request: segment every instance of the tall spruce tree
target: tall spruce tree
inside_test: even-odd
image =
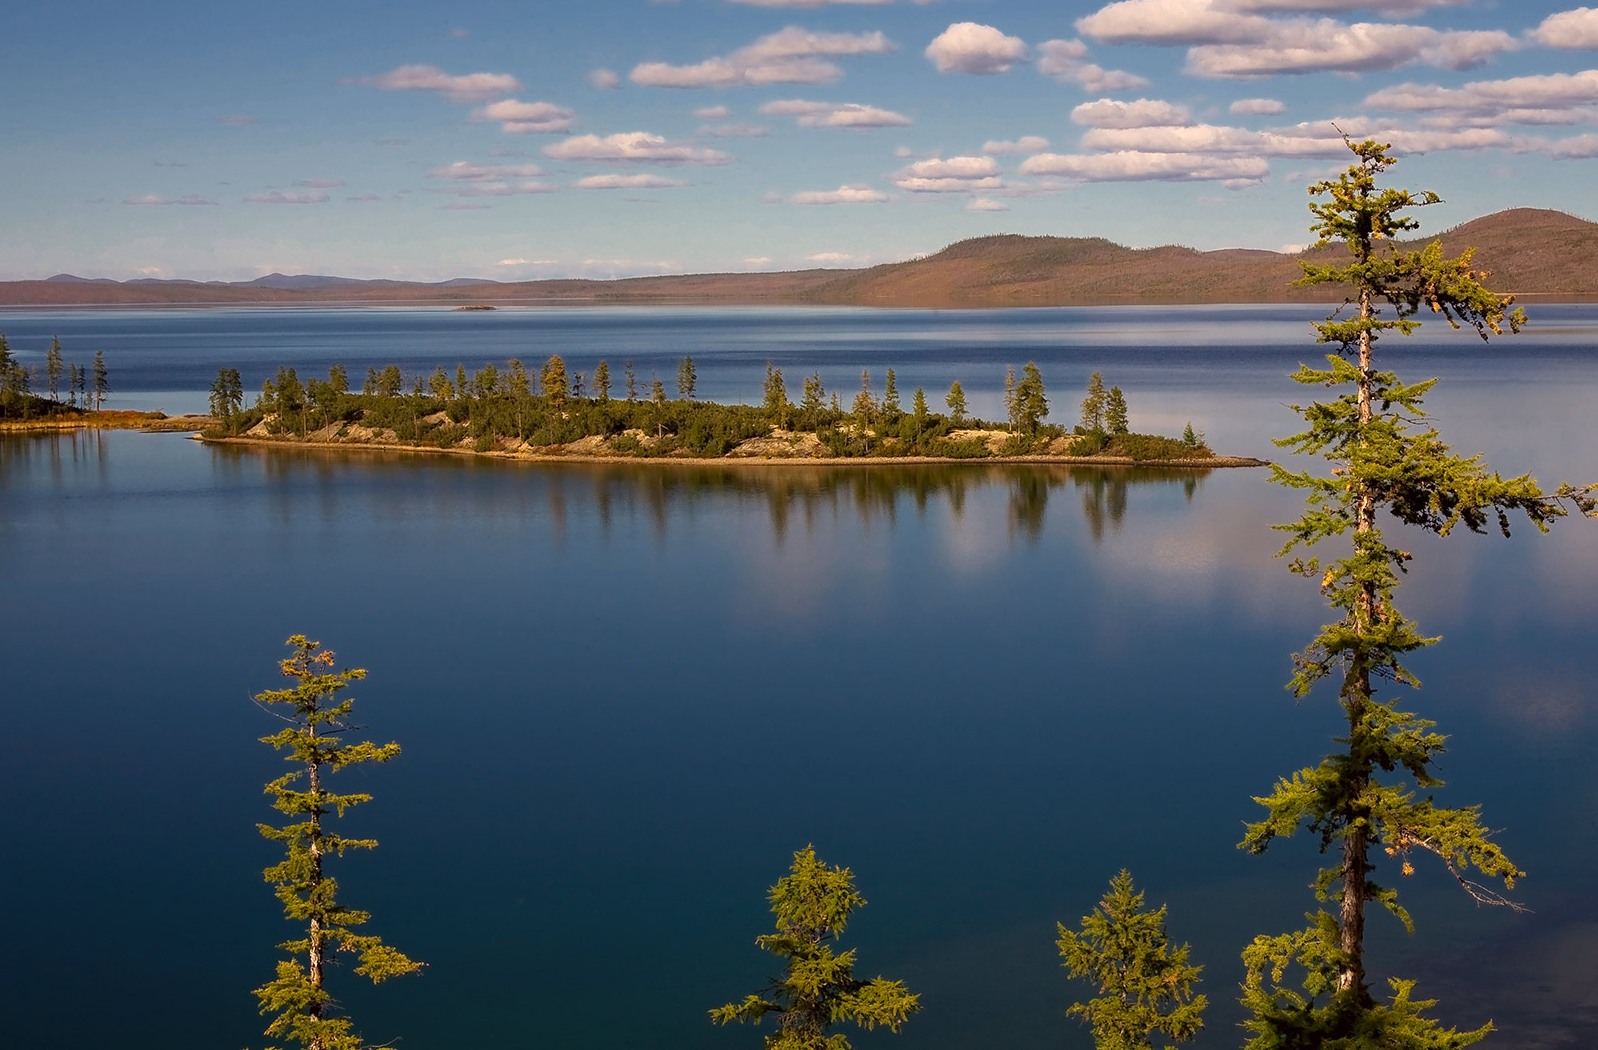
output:
[[[337,794],[328,789],[324,779],[341,769],[366,763],[389,761],[400,753],[397,743],[347,742],[353,697],[337,698],[338,693],[367,674],[362,668],[333,671],[334,653],[301,634],[286,640],[293,652],[279,663],[282,674],[295,682],[290,688],[264,691],[254,699],[287,724],[261,741],[285,753],[292,770],[265,785],[275,807],[290,819],[284,826],[258,825],[261,835],[284,846],[286,859],[265,869],[288,918],[306,932],[278,946],[294,956],[277,962],[277,978],[255,990],[261,1013],[274,1015],[266,1030],[267,1036],[313,1050],[360,1050],[367,1045],[353,1032],[351,1019],[335,1012],[337,1002],[325,986],[326,971],[336,955],[349,952],[358,960],[354,972],[375,982],[418,971],[422,966],[376,936],[356,932],[371,916],[338,901],[338,882],[324,870],[327,860],[348,850],[375,849],[376,840],[348,838],[327,827],[323,822],[371,799],[366,793]]]
[[[849,1050],[850,1042],[842,1033],[828,1034],[833,1025],[847,1020],[870,1030],[882,1025],[894,1032],[919,1008],[919,996],[909,992],[903,982],[877,977],[866,981],[854,977],[855,949],[835,953],[833,945],[844,930],[853,912],[867,903],[855,887],[850,869],[833,867],[817,858],[813,845],[795,853],[790,871],[772,887],[768,898],[776,918],[776,932],[756,937],[756,946],[787,961],[784,975],[773,979],[765,995],[754,994],[710,1011],[711,1020],[719,1024],[738,1022],[761,1023],[768,1013],[776,1015],[778,1029],[764,1039],[765,1050]]]
[[[1292,378],[1307,385],[1344,390],[1334,399],[1296,407],[1308,428],[1277,444],[1331,464],[1326,474],[1273,467],[1274,481],[1306,493],[1307,510],[1299,520],[1276,527],[1289,535],[1282,555],[1334,539],[1350,545],[1346,555],[1325,563],[1306,555],[1291,561],[1292,570],[1317,581],[1335,618],[1295,657],[1290,689],[1300,698],[1324,681],[1336,686],[1347,733],[1320,763],[1282,778],[1260,802],[1266,815],[1248,827],[1242,847],[1256,853],[1303,828],[1313,833],[1330,861],[1316,880],[1317,895],[1329,906],[1311,914],[1305,930],[1259,938],[1244,952],[1250,1048],[1459,1048],[1483,1038],[1491,1024],[1467,1032],[1448,1029],[1424,1012],[1432,1003],[1411,998],[1412,981],[1391,979],[1391,999],[1378,1003],[1366,982],[1366,905],[1376,901],[1410,930],[1414,925],[1394,886],[1375,877],[1383,854],[1406,876],[1416,854],[1431,854],[1478,902],[1510,903],[1490,882],[1511,889],[1520,872],[1482,825],[1478,806],[1444,808],[1431,794],[1442,785],[1433,764],[1445,745],[1433,722],[1400,708],[1401,688],[1420,685],[1403,663],[1408,654],[1435,643],[1394,606],[1394,591],[1412,556],[1384,536],[1377,514],[1385,508],[1397,522],[1444,536],[1459,525],[1480,533],[1492,523],[1507,536],[1510,512],[1521,512],[1540,530],[1571,509],[1594,513],[1593,490],[1563,486],[1549,495],[1529,476],[1504,479],[1475,457],[1456,456],[1423,421],[1422,399],[1436,380],[1407,384],[1374,363],[1378,341],[1388,333],[1410,334],[1422,307],[1487,339],[1525,321],[1511,298],[1488,291],[1470,253],[1447,259],[1436,241],[1420,250],[1398,250],[1393,238],[1417,227],[1405,209],[1436,203],[1437,194],[1379,187],[1378,178],[1395,162],[1385,144],[1348,141],[1356,160],[1341,176],[1310,187],[1317,247],[1342,242],[1350,256],[1342,263],[1305,263],[1302,284],[1337,284],[1349,289],[1345,306],[1317,326],[1318,342],[1335,348],[1322,369],[1302,366]]]
[[[1165,927],[1166,906],[1146,911],[1144,894],[1136,889],[1131,874],[1124,869],[1114,877],[1095,911],[1082,919],[1079,932],[1058,924],[1057,944],[1065,966],[1073,978],[1085,979],[1098,989],[1098,998],[1073,1004],[1066,1012],[1083,1020],[1093,1029],[1097,1050],[1152,1050],[1156,1035],[1173,1045],[1191,1039],[1202,1027],[1207,998],[1194,992],[1202,967],[1188,964],[1189,945],[1171,946]]]
[[[1081,414],[1079,426],[1084,431],[1097,433],[1105,431],[1107,396],[1101,372],[1094,371],[1091,375],[1086,395],[1081,404]]]

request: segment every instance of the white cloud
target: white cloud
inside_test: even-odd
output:
[[[1598,8],[1583,7],[1550,15],[1527,35],[1538,43],[1551,48],[1593,50],[1598,49]]]
[[[809,191],[797,193],[787,199],[791,204],[809,205],[855,204],[862,203],[882,203],[890,199],[887,194],[864,185],[846,185],[831,191]],[[818,257],[812,256],[812,261],[820,261]]]
[[[838,252],[821,252],[808,256],[808,261],[825,264],[854,262],[855,256],[850,254]]]
[[[1039,136],[1024,136],[1016,140],[991,140],[984,143],[982,152],[991,155],[1020,154],[1030,154],[1044,151],[1050,147],[1049,139]]]
[[[1276,25],[1256,42],[1232,45],[1205,45],[1192,48],[1188,54],[1187,71],[1200,75],[1219,77],[1250,77],[1330,71],[1350,72],[1390,70],[1420,61],[1457,70],[1480,64],[1495,54],[1515,48],[1514,39],[1504,32],[1443,33],[1428,27],[1364,23],[1345,25],[1328,20],[1300,21]]]
[[[247,203],[270,204],[305,205],[323,204],[329,201],[329,195],[324,192],[296,193],[288,193],[281,191],[274,190],[268,192],[250,195],[243,198]]]
[[[600,90],[609,90],[617,88],[622,80],[617,73],[607,68],[596,68],[589,73],[587,78],[591,86]]]
[[[513,99],[505,99],[474,110],[471,120],[482,122],[499,122],[503,131],[508,134],[555,133],[569,130],[576,116],[572,110],[547,102],[523,102]]]
[[[673,143],[658,135],[639,131],[613,134],[608,136],[586,135],[572,137],[543,149],[545,155],[558,160],[715,166],[731,163],[734,157],[717,150],[680,143]]]
[[[512,165],[483,165],[459,161],[451,164],[435,168],[428,172],[428,178],[483,182],[500,182],[511,179],[537,177],[544,174],[543,170],[536,164]]]
[[[746,257],[742,263],[748,267],[757,269],[770,266],[774,260],[770,257],[766,256]]]
[[[929,44],[924,53],[940,72],[988,75],[1008,72],[1016,62],[1026,61],[1028,52],[1025,43],[1019,38],[1008,36],[992,26],[969,22],[953,23]]]
[[[966,210],[976,212],[999,212],[1011,210],[1007,204],[984,197],[976,197],[967,203]]]
[[[1268,173],[1268,165],[1262,157],[1215,156],[1201,154],[1183,154],[1125,151],[1112,153],[1089,155],[1040,154],[1024,161],[1019,169],[1022,174],[1052,176],[1087,182],[1112,181],[1215,181],[1237,179],[1262,180]]]
[[[895,186],[908,192],[926,193],[965,192],[1003,188],[997,163],[991,156],[956,156],[948,158],[935,158],[914,162],[895,175]]]
[[[1585,70],[1576,74],[1556,73],[1467,83],[1462,88],[1406,83],[1380,90],[1366,97],[1364,104],[1372,108],[1447,115],[1457,120],[1490,123],[1527,123],[1536,124],[1581,123],[1598,119],[1592,107],[1598,107],[1598,70]]]
[[[1115,44],[1145,44],[1171,46],[1234,43],[1256,43],[1267,37],[1272,29],[1272,22],[1264,17],[1239,13],[1211,0],[1120,0],[1074,22],[1078,32],[1101,42]]]
[[[1547,144],[1546,151],[1560,158],[1582,159],[1587,158],[1598,158],[1598,134],[1587,134]]]
[[[1037,46],[1039,72],[1058,80],[1076,82],[1089,92],[1102,93],[1138,89],[1150,85],[1147,79],[1128,72],[1108,70],[1087,61],[1088,48],[1081,40],[1048,40]]]
[[[207,206],[216,206],[218,201],[192,194],[179,198],[173,199],[154,194],[148,194],[142,196],[123,199],[123,203],[128,205],[151,206],[167,206],[171,205],[190,206],[198,205]]]
[[[461,198],[505,197],[542,194],[559,192],[561,187],[549,183],[534,181],[526,181],[518,183],[498,182],[471,182],[439,191]]]
[[[829,83],[843,76],[840,68],[826,59],[830,57],[888,53],[896,49],[883,33],[817,33],[791,26],[766,36],[724,57],[715,57],[693,65],[674,65],[658,62],[640,63],[628,75],[633,82],[647,86],[687,88],[747,86],[781,83]]]
[[[1229,107],[1229,112],[1238,115],[1275,115],[1285,112],[1287,106],[1282,102],[1274,99],[1264,98],[1249,98],[1233,101]]]
[[[1433,7],[1456,6],[1464,4],[1468,0],[1229,0],[1229,6],[1240,11],[1271,12],[1329,12],[1367,10],[1389,16],[1399,16],[1417,13]]]
[[[477,73],[462,75],[451,75],[436,67],[428,65],[406,65],[376,77],[366,78],[360,82],[386,90],[421,90],[438,92],[453,102],[465,103],[485,101],[489,98],[511,94],[521,89],[519,81],[509,74]]]
[[[692,112],[695,117],[702,120],[726,120],[731,114],[730,109],[724,105],[717,105],[697,109]]]
[[[1191,124],[1191,118],[1188,109],[1160,100],[1142,98],[1128,103],[1107,98],[1078,105],[1072,110],[1071,117],[1075,123],[1095,128],[1138,128],[1142,127]]]
[[[574,184],[577,189],[645,189],[679,187],[691,185],[688,182],[652,174],[606,174],[583,177]]]
[[[903,115],[879,108],[853,103],[836,104],[803,100],[779,100],[763,104],[758,110],[764,115],[792,116],[799,126],[810,128],[822,127],[841,128],[871,128],[907,126],[913,122]]]

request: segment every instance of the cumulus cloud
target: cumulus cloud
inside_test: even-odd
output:
[[[1203,76],[1244,78],[1329,71],[1351,72],[1389,70],[1419,62],[1458,70],[1480,65],[1495,54],[1515,48],[1514,38],[1503,32],[1443,32],[1420,26],[1361,23],[1345,25],[1327,20],[1278,24],[1256,42],[1245,44],[1205,45],[1192,48],[1188,54],[1187,71]]]
[[[451,75],[436,67],[428,65],[406,65],[375,77],[365,78],[360,82],[385,90],[418,90],[438,92],[452,102],[465,103],[485,101],[490,98],[511,94],[521,89],[521,83],[512,75],[482,72],[460,75]]]
[[[1020,167],[1021,174],[1051,176],[1084,182],[1127,181],[1185,181],[1260,180],[1268,174],[1268,163],[1261,157],[1222,156],[1125,151],[1090,155],[1039,154],[1024,161]]]
[[[633,82],[646,86],[688,88],[748,86],[782,83],[829,83],[842,77],[842,70],[828,59],[832,57],[888,53],[896,49],[883,33],[816,33],[792,25],[722,57],[714,57],[693,65],[674,65],[658,62],[640,63],[628,75]]]
[[[1450,123],[1507,124],[1513,123],[1538,124],[1582,123],[1598,119],[1598,70],[1587,70],[1573,74],[1560,73],[1471,82],[1457,89],[1408,82],[1380,90],[1365,98],[1365,105],[1372,108],[1448,116]]]
[[[577,189],[647,189],[689,186],[689,182],[652,174],[606,174],[583,177],[574,184]]]
[[[603,136],[591,135],[575,136],[547,147],[542,151],[545,155],[558,160],[713,166],[731,163],[734,158],[729,154],[713,149],[681,143],[673,143],[660,136],[640,131]]]
[[[172,205],[187,206],[216,206],[218,201],[193,194],[174,199],[155,194],[149,194],[125,199],[121,202],[128,205],[149,206],[168,206]]]
[[[991,26],[970,22],[953,23],[930,43],[924,53],[940,72],[988,75],[1008,72],[1014,64],[1028,59],[1027,45],[1019,38],[1008,36]]]
[[[966,210],[976,212],[999,212],[1011,210],[1007,204],[984,197],[976,197],[967,203]]]
[[[1249,98],[1233,101],[1229,107],[1229,112],[1238,115],[1275,115],[1286,111],[1286,105],[1282,102],[1274,99],[1264,98]]]
[[[1075,21],[1077,32],[1104,43],[1174,46],[1205,44],[1241,44],[1256,43],[1268,36],[1273,23],[1263,16],[1242,13],[1211,0],[1119,0]]]
[[[779,100],[760,105],[759,112],[766,115],[793,117],[800,127],[853,128],[857,129],[908,126],[913,122],[901,114],[875,107],[852,103],[835,104],[803,100]]]
[[[1191,124],[1191,118],[1188,109],[1164,101],[1145,98],[1130,102],[1108,99],[1103,99],[1078,105],[1072,110],[1071,117],[1075,123],[1098,128],[1138,128],[1142,127]]]
[[[1040,136],[1024,136],[1016,140],[990,140],[984,143],[981,152],[992,155],[1017,154],[1029,154],[1041,152],[1048,149],[1050,145],[1048,139]]]
[[[1598,50],[1598,8],[1583,7],[1550,15],[1527,35],[1534,41],[1550,48],[1565,49]]]
[[[714,106],[704,107],[694,110],[693,114],[696,118],[704,120],[724,120],[731,116],[731,110],[722,104]]]
[[[880,203],[890,200],[887,194],[865,185],[846,185],[831,191],[809,191],[797,193],[788,198],[789,203],[804,205],[818,205]],[[812,261],[822,261],[817,257],[813,256]]]
[[[554,133],[567,131],[573,123],[575,115],[572,110],[547,102],[524,102],[514,99],[506,99],[481,107],[473,112],[471,119],[480,122],[496,122],[501,124],[502,131],[507,134]]]
[[[250,195],[243,199],[248,203],[266,204],[309,205],[322,204],[329,201],[329,195],[325,192],[291,193],[274,190],[268,192]]]
[[[1598,158],[1598,134],[1585,134],[1543,145],[1544,150],[1559,158],[1566,159],[1577,159]]]
[[[1040,72],[1057,80],[1075,82],[1090,92],[1101,93],[1138,89],[1150,85],[1147,79],[1128,72],[1109,70],[1087,61],[1088,48],[1081,40],[1050,40],[1038,45],[1038,67]]]
[[[947,158],[933,158],[912,163],[895,175],[895,186],[907,191],[921,193],[966,192],[1003,188],[997,163],[991,156],[956,156]]]
[[[587,78],[591,86],[600,90],[609,90],[619,87],[621,80],[618,74],[607,68],[596,68],[589,73]]]

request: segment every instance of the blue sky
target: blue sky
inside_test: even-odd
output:
[[[1121,0],[1112,4],[1002,0],[647,0],[276,3],[88,2],[12,5],[0,20],[0,231],[0,280],[76,275],[244,280],[274,271],[430,280],[469,276],[508,280],[865,265],[914,257],[966,237],[1001,232],[1106,237],[1126,245],[1283,248],[1306,240],[1306,184],[1344,166],[1337,130],[1391,141],[1405,158],[1394,177],[1446,199],[1421,215],[1429,233],[1508,206],[1550,207],[1598,220],[1598,9],[1522,0]]]

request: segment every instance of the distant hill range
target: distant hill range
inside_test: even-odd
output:
[[[512,282],[466,279],[427,283],[276,274],[237,283],[139,279],[120,282],[60,275],[41,281],[0,282],[0,306],[367,303],[465,305],[663,303],[865,305],[891,307],[976,307],[1110,304],[1322,301],[1342,297],[1335,290],[1294,288],[1302,256],[1259,250],[1233,249],[1203,252],[1175,245],[1133,250],[1100,238],[1000,235],[965,240],[923,258],[857,270],[820,269],[775,273],[685,275],[608,280],[552,280]],[[1450,255],[1474,245],[1478,264],[1491,272],[1490,287],[1525,297],[1573,300],[1598,298],[1598,224],[1548,209],[1513,209],[1477,219],[1416,244],[1439,238]],[[1313,252],[1314,257],[1337,258],[1341,247]]]

